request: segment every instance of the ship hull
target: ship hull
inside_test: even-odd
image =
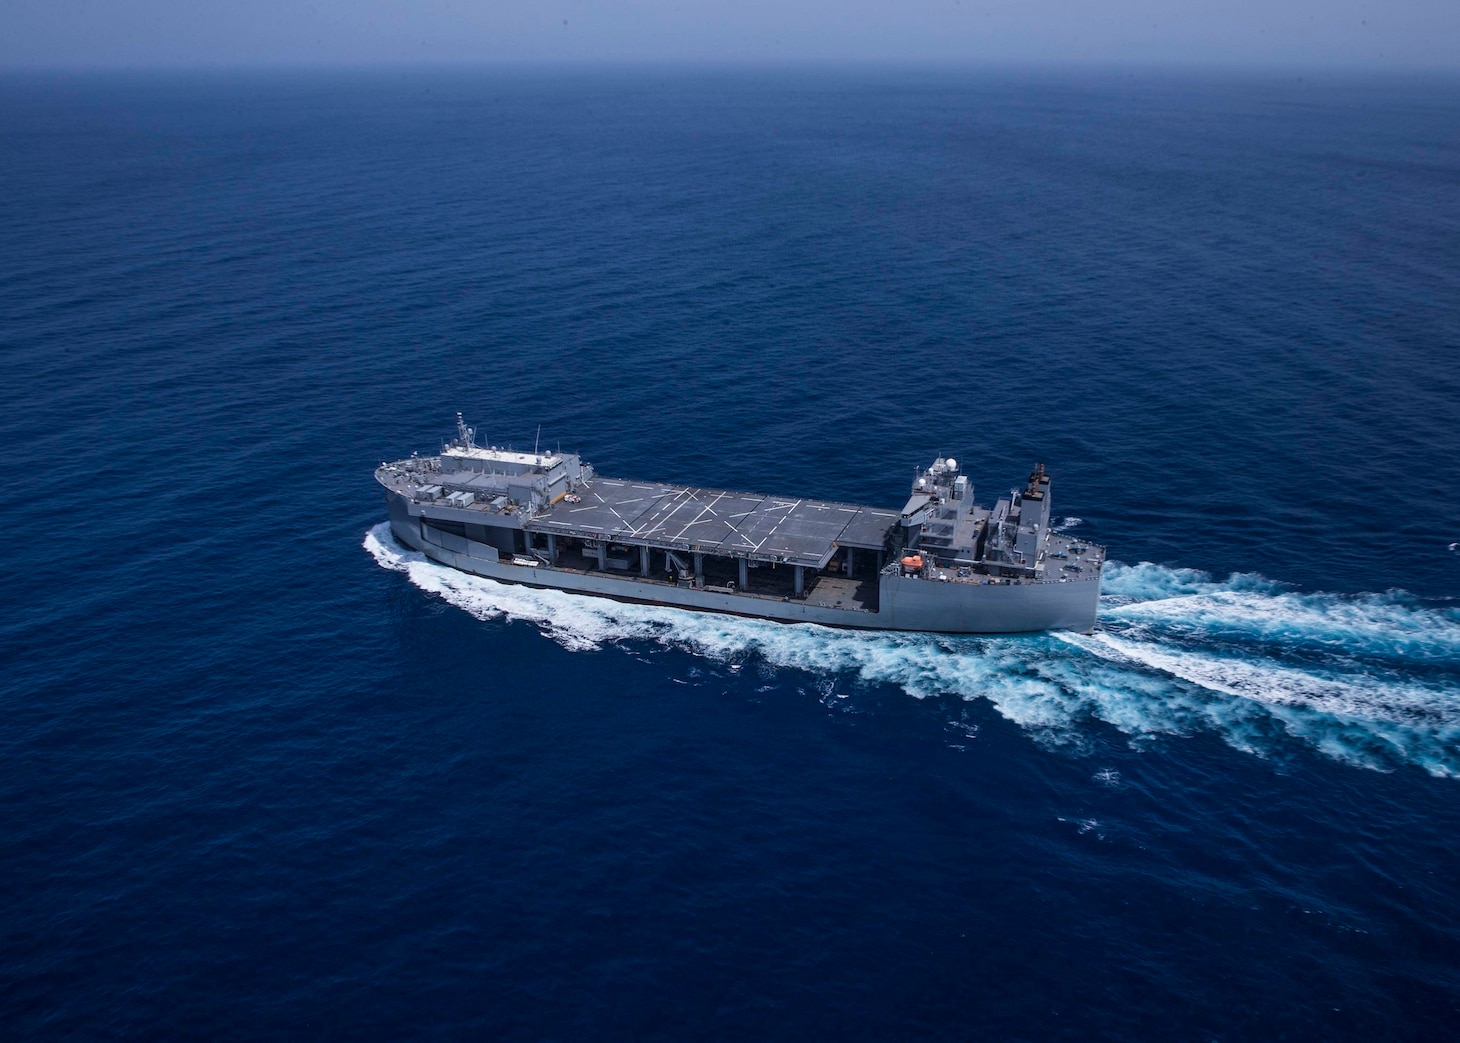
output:
[[[804,598],[778,598],[606,572],[517,563],[494,547],[422,525],[407,503],[390,495],[392,531],[398,541],[443,566],[497,581],[631,602],[729,614],[789,623],[808,623],[852,629],[984,634],[1063,630],[1089,632],[1095,624],[1099,595],[1099,576],[1043,582],[984,584],[944,583],[890,574],[880,575],[877,609],[850,608],[819,600],[814,592]]]

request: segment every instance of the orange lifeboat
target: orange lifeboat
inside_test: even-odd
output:
[[[901,563],[904,568],[915,570],[922,570],[924,563],[921,555],[914,554],[901,558]]]

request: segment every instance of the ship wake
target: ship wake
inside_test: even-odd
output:
[[[1097,632],[990,637],[854,632],[639,605],[499,583],[440,566],[397,544],[383,523],[367,533],[363,544],[381,566],[404,573],[418,587],[483,620],[522,620],[573,652],[646,642],[684,649],[734,668],[755,656],[770,667],[870,685],[896,685],[914,697],[947,696],[983,700],[1045,744],[1080,744],[1098,721],[1136,741],[1212,732],[1237,749],[1272,756],[1297,741],[1349,764],[1383,771],[1413,764],[1436,776],[1460,777],[1460,609],[1395,592],[1354,596],[1296,592],[1257,575],[1235,575],[1222,581],[1201,572],[1151,565],[1108,564]]]

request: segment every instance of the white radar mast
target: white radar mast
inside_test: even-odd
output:
[[[474,428],[470,428],[465,425],[462,413],[458,411],[456,415],[458,437],[463,448],[468,449],[474,448]]]

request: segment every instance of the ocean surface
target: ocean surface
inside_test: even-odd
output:
[[[6,1039],[578,1039],[1439,1040],[1460,1029],[1460,80],[1277,74],[651,70],[17,75],[0,78],[0,428],[6,452],[0,752],[0,1016]],[[447,572],[392,542],[374,466],[441,445],[460,409],[486,442],[579,450],[604,474],[900,506],[916,466],[956,454],[987,504],[1043,460],[1063,527],[1110,548],[1096,632],[989,638],[833,632],[534,592]]]

